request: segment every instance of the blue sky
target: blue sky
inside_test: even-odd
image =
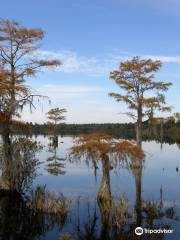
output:
[[[142,57],[151,57],[155,59],[159,59],[163,62],[163,66],[161,70],[157,75],[157,79],[165,81],[171,81],[173,85],[167,95],[168,104],[174,106],[173,112],[179,111],[180,87],[180,0],[153,0],[149,1],[141,0],[46,0],[33,0],[29,1],[17,0],[13,1],[7,0],[1,3],[1,18],[15,19],[21,22],[24,26],[42,28],[46,33],[39,55],[45,58],[59,58],[63,63],[62,67],[53,71],[48,71],[41,73],[35,78],[28,81],[28,84],[35,90],[50,97],[52,101],[52,105],[48,105],[45,101],[42,105],[38,105],[36,110],[31,114],[27,108],[24,112],[22,118],[29,121],[38,122],[46,121],[45,114],[50,108],[54,107],[67,108],[67,122],[71,123],[106,122],[123,122],[131,120],[124,115],[118,113],[127,111],[125,104],[120,103],[116,103],[114,99],[107,97],[109,91],[120,91],[113,81],[109,79],[109,72],[118,68],[120,62],[129,57],[138,55]]]

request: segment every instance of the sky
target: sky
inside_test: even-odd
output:
[[[38,74],[35,78],[27,80],[27,84],[36,92],[50,97],[51,104],[44,100],[36,104],[36,109],[31,113],[27,107],[22,114],[22,120],[42,123],[47,121],[45,113],[50,109],[55,107],[66,108],[67,123],[95,123],[126,122],[131,120],[123,113],[127,111],[127,106],[122,103],[118,103],[112,98],[108,97],[108,92],[120,92],[119,88],[109,77],[111,71],[118,69],[120,62],[126,59],[135,56],[139,56],[143,58],[151,57],[153,59],[158,59],[162,61],[163,65],[156,78],[163,81],[172,82],[172,86],[166,95],[168,104],[173,106],[173,112],[179,112],[180,86],[180,0],[90,0],[33,0],[29,1],[19,0],[7,0],[1,2],[1,18],[17,20],[27,27],[32,28],[42,28],[46,33],[38,53],[43,58],[48,59],[55,58],[61,60],[63,64],[59,69],[47,70]]]

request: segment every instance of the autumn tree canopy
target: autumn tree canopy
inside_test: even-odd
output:
[[[94,162],[100,161],[102,165],[102,179],[97,198],[99,203],[105,203],[105,210],[109,206],[110,208],[111,202],[111,198],[110,175],[110,171],[112,167],[117,165],[122,166],[128,167],[132,166],[132,159],[133,157],[133,162],[140,158],[143,159],[144,157],[144,153],[142,149],[133,142],[115,139],[111,136],[107,134],[101,133],[92,133],[90,134],[86,134],[82,135],[76,139],[75,143],[71,150],[71,159],[75,160],[76,159],[82,159],[80,158],[86,159],[87,163],[91,160],[94,166]],[[104,209],[103,204],[99,204],[102,211]]]
[[[5,121],[7,126],[11,122],[14,116],[19,116],[19,110],[28,104],[32,107],[33,105],[33,98],[36,96],[41,96],[38,94],[34,94],[31,88],[26,84],[26,80],[29,78],[35,77],[39,71],[45,68],[54,67],[61,65],[60,61],[55,59],[49,60],[40,59],[37,53],[37,51],[40,47],[41,42],[44,36],[44,32],[40,29],[34,28],[27,28],[23,26],[18,22],[9,20],[5,20],[1,19],[0,22],[0,114],[1,120]]]
[[[121,140],[115,139],[110,135],[109,134],[94,132],[96,133],[85,134],[81,135],[75,140],[75,144],[74,145],[71,149],[71,155],[72,159],[77,159],[84,158],[89,161],[90,160],[103,161],[103,159],[107,156],[108,156],[111,162],[115,164],[118,162],[123,164],[123,162],[128,166],[130,163],[129,159],[133,159],[135,162],[135,159],[144,158],[144,154],[143,150],[136,145],[136,142],[125,140]]]
[[[67,111],[66,109],[54,108],[53,109],[49,110],[46,114],[49,121],[53,124],[57,124],[63,121],[64,120],[65,120],[64,112],[65,114]]]
[[[116,83],[124,93],[115,93],[113,92],[109,93],[109,96],[114,97],[118,102],[122,102],[126,103],[128,107],[131,111],[126,113],[132,117],[136,120],[136,139],[138,144],[140,144],[142,140],[142,121],[143,117],[152,116],[155,110],[165,111],[169,111],[171,109],[166,106],[165,96],[164,93],[168,90],[172,83],[166,83],[162,81],[155,81],[154,78],[156,72],[160,70],[161,66],[162,65],[160,61],[154,61],[151,59],[140,59],[139,57],[135,57],[130,60],[121,63],[119,69],[111,72],[110,78],[116,82]]]

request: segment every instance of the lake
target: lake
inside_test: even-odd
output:
[[[40,227],[43,231],[37,230],[39,221],[38,220],[35,227],[37,234],[31,235],[31,226],[26,226],[27,236],[22,239],[43,239],[47,240],[70,239],[138,239],[140,238],[134,234],[135,227],[140,223],[143,228],[150,229],[166,229],[173,230],[173,233],[142,234],[141,239],[169,239],[176,240],[180,239],[180,149],[178,144],[163,144],[153,141],[147,141],[142,143],[142,147],[145,153],[145,158],[140,170],[137,169],[133,171],[123,166],[111,166],[110,175],[110,185],[112,198],[115,203],[119,203],[122,207],[121,218],[117,220],[112,213],[106,214],[98,204],[96,199],[103,176],[101,161],[98,161],[96,166],[90,161],[85,160],[69,159],[70,148],[71,148],[76,137],[70,136],[58,136],[58,145],[54,148],[51,146],[49,137],[40,136],[34,137],[33,135],[32,139],[40,142],[43,147],[36,156],[41,163],[37,171],[37,176],[33,182],[33,187],[41,186],[45,185],[48,190],[61,193],[70,200],[70,208],[66,220],[60,224],[54,220],[53,222],[46,217]],[[0,216],[1,223],[0,231],[1,239],[18,239],[19,235],[14,232],[19,231],[24,231],[23,227],[17,227],[23,225],[19,219],[18,226],[14,227],[14,221],[17,221],[17,217],[14,212],[9,213],[8,210]],[[115,231],[113,226],[114,222],[118,223],[118,231]],[[58,164],[50,164],[55,158],[59,159]],[[8,230],[1,225],[9,224]]]

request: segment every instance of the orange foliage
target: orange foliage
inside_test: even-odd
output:
[[[121,141],[116,143],[114,147],[113,151],[118,154],[119,153],[124,156],[123,158],[125,159],[127,157],[133,158],[135,159],[144,158],[144,156],[145,156],[143,151],[142,148],[138,147],[134,142],[125,140],[126,141]]]
[[[117,93],[109,93],[109,96],[114,97],[117,101],[121,101],[126,103],[130,109],[134,109],[136,111],[141,111],[141,116],[146,115],[146,112],[143,113],[143,108],[149,109],[150,105],[159,110],[163,109],[163,105],[166,104],[164,95],[159,93],[168,90],[171,83],[165,83],[161,81],[158,82],[153,80],[154,78],[154,74],[160,69],[162,65],[160,61],[154,61],[151,59],[142,59],[142,61],[139,57],[135,57],[130,60],[121,63],[118,71],[111,72],[110,76],[126,94],[125,95]],[[153,98],[146,95],[151,91],[155,91]],[[138,114],[137,112],[136,118],[138,118]],[[158,94],[156,93],[158,90]]]
[[[75,144],[71,149],[71,157],[74,158],[80,159],[81,157],[85,157],[86,159],[99,160],[103,160],[104,156],[109,156],[111,160],[120,161],[126,161],[130,159],[134,161],[137,159],[143,159],[145,155],[144,154],[143,150],[139,147],[137,146],[135,142],[124,140],[118,140],[107,134],[101,133],[92,133],[90,134],[86,134],[82,135],[75,140]]]
[[[142,61],[139,57],[135,57],[130,60],[121,63],[118,71],[111,72],[110,76],[124,92],[125,93],[109,93],[109,96],[114,97],[116,101],[126,103],[128,107],[132,112],[127,112],[126,114],[131,117],[135,119],[136,123],[136,141],[138,145],[141,145],[142,139],[142,125],[143,117],[153,118],[154,110],[165,111],[169,111],[171,107],[166,107],[164,92],[168,90],[172,83],[165,83],[161,81],[158,82],[154,80],[154,74],[160,69],[161,65],[161,61],[154,61],[151,59],[142,59]]]
[[[40,29],[29,29],[24,27],[19,23],[15,21],[5,20],[1,19],[0,22],[0,108],[1,120],[4,118],[1,116],[6,116],[6,121],[8,125],[12,120],[13,116],[19,116],[18,112],[27,104],[33,107],[33,100],[35,96],[41,97],[41,95],[34,95],[29,87],[25,84],[27,77],[35,76],[37,72],[44,68],[55,67],[62,65],[60,61],[56,59],[48,60],[44,59],[40,59],[34,52],[39,48],[39,44],[44,36],[44,32]]]

